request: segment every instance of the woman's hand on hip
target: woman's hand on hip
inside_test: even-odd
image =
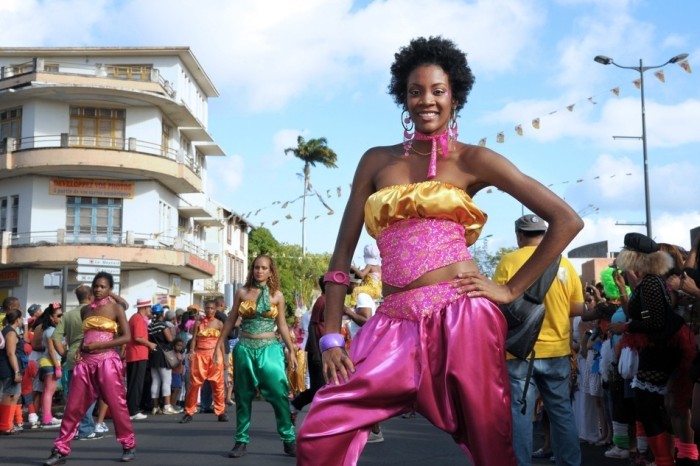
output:
[[[453,282],[453,287],[457,289],[460,293],[464,293],[473,298],[480,297],[486,298],[498,304],[508,303],[514,300],[518,296],[511,296],[511,290],[505,285],[500,285],[478,272],[461,272]]]
[[[349,379],[349,374],[355,371],[354,365],[344,348],[340,347],[332,347],[322,353],[324,380],[328,383],[332,382],[337,386],[339,383],[338,372],[342,376],[343,382],[347,382]]]

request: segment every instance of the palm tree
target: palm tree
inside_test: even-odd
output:
[[[304,177],[304,185],[302,215],[302,257],[305,257],[305,213],[306,197],[307,193],[310,189],[310,167],[319,163],[328,168],[336,168],[337,154],[327,146],[327,142],[326,138],[311,139],[307,141],[300,135],[297,140],[297,146],[284,149],[285,155],[292,154],[304,162],[304,167],[303,171]]]

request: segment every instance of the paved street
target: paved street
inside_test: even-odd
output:
[[[234,408],[228,410],[232,422],[219,424],[213,414],[197,414],[191,424],[178,425],[179,416],[149,416],[148,420],[135,422],[138,446],[136,465],[179,466],[216,466],[221,465],[258,466],[295,465],[294,459],[283,455],[281,442],[277,439],[272,411],[268,403],[259,401],[254,403],[251,437],[247,456],[239,459],[228,458],[227,453],[233,447]],[[423,418],[403,419],[399,417],[382,424],[386,442],[367,445],[358,465],[447,466],[468,464],[460,449],[452,442],[451,438],[434,427]],[[0,463],[4,465],[40,465],[48,456],[57,430],[47,431],[33,430],[13,436],[0,437]],[[121,453],[121,447],[116,441],[112,430],[104,439],[91,441],[73,441],[73,450],[66,464],[80,466],[112,465],[118,463]],[[583,446],[585,466],[627,465],[625,461],[605,459],[602,447]],[[534,465],[552,464],[547,460],[535,460]],[[541,443],[541,435],[535,434],[535,444]]]

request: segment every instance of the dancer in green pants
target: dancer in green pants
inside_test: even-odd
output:
[[[290,456],[296,456],[296,440],[288,400],[289,389],[285,369],[285,354],[275,335],[276,326],[287,348],[287,363],[294,369],[296,349],[290,337],[285,316],[285,306],[283,294],[279,289],[279,274],[275,263],[269,255],[259,255],[253,262],[245,285],[237,290],[232,308],[217,343],[217,348],[224,346],[226,337],[240,316],[242,320],[240,339],[233,351],[234,373],[234,387],[236,402],[236,420],[237,428],[234,448],[229,452],[229,456],[235,458],[244,456],[249,439],[248,432],[250,426],[252,402],[259,388],[261,395],[273,406],[276,418],[277,429],[284,446],[284,452]]]

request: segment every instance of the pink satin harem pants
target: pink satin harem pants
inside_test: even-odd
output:
[[[372,318],[364,325],[353,341],[350,356],[357,368],[348,382],[337,385],[327,385],[318,391],[298,435],[297,465],[304,466],[356,465],[365,445],[372,425],[414,409],[437,427],[450,434],[476,466],[510,466],[516,464],[512,443],[511,402],[504,341],[507,327],[504,317],[496,305],[484,298],[471,298],[459,293],[448,283],[442,283],[388,296]]]

